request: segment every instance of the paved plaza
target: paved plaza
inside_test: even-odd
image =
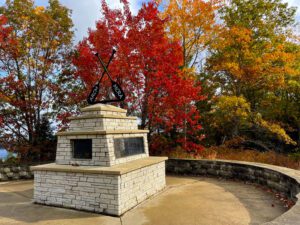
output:
[[[94,225],[185,225],[233,225],[260,224],[274,219],[286,211],[282,204],[271,194],[253,186],[239,182],[198,177],[179,177],[167,176],[167,187],[160,193],[152,197],[125,214],[120,218],[59,208],[45,206],[32,203],[33,193],[33,181],[24,181],[6,182],[0,183],[0,224],[7,225],[15,224],[22,225],[27,224],[52,225],[77,225],[81,224]]]

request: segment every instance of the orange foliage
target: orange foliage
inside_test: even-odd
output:
[[[285,77],[286,74],[294,74],[295,70],[293,66],[296,59],[296,55],[286,51],[284,44],[277,44],[283,37],[277,36],[279,37],[262,42],[254,37],[255,34],[248,28],[236,26],[222,29],[215,41],[211,44],[211,48],[223,53],[216,55],[208,60],[211,65],[210,69],[215,72],[220,71],[225,71],[232,79],[236,79],[241,82],[246,83],[249,87],[262,88],[266,88],[270,90],[273,90],[284,85]]]
[[[207,45],[212,39],[215,33],[219,26],[216,23],[215,11],[220,7],[220,0],[213,0],[209,1],[201,0],[168,0],[170,1],[158,1],[159,3],[163,2],[164,6],[164,10],[161,14],[161,18],[166,19],[166,23],[165,23],[167,35],[173,40],[180,41],[183,48],[183,56],[184,62],[183,67],[193,67],[201,51],[205,49]]]

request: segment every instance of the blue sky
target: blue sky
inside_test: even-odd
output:
[[[100,6],[101,0],[60,0],[61,3],[66,6],[72,10],[72,17],[74,25],[75,33],[75,43],[82,39],[83,37],[87,35],[87,31],[89,27],[94,29],[95,25],[95,21],[101,16],[100,11]],[[131,9],[135,14],[139,9],[144,1],[146,2],[150,0],[129,0]],[[298,8],[297,15],[297,19],[300,23],[300,0],[283,0],[284,2],[288,2],[290,6],[297,6]],[[111,7],[115,8],[120,6],[120,0],[106,0]],[[48,0],[36,0],[36,5],[41,5],[45,6],[48,4]],[[5,2],[5,0],[0,0],[0,4],[3,5]]]

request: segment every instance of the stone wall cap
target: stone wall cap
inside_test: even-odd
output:
[[[112,115],[104,115],[90,114],[90,115],[74,116],[68,117],[69,120],[74,120],[91,119],[104,118],[119,119],[136,120],[137,120],[137,117],[129,116]]]
[[[33,171],[45,171],[62,172],[66,172],[87,173],[98,174],[121,175],[146,167],[166,161],[169,158],[165,157],[148,157],[140,159],[139,159],[124,163],[116,165],[110,167],[90,166],[81,166],[63,165],[59,165],[55,163],[47,164],[37,166],[33,166],[29,168]]]
[[[127,113],[127,111],[128,110],[124,109],[111,105],[100,104],[97,104],[93,105],[82,108],[81,109],[82,112],[97,111],[105,111],[118,112]]]
[[[82,135],[100,135],[117,134],[136,134],[145,133],[149,133],[149,130],[83,130],[81,131],[67,131],[57,132],[56,135],[59,136],[65,136]]]

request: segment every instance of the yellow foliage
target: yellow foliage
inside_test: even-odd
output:
[[[44,12],[45,8],[42,6],[37,6],[34,10],[35,15],[36,14],[39,14],[43,12]]]
[[[299,88],[300,90],[300,80],[299,82],[295,80],[291,80],[289,81],[288,82],[288,86],[291,88]]]
[[[217,101],[214,109],[212,112],[214,115],[214,120],[212,125],[220,129],[227,130],[233,127],[242,125],[253,124],[253,123],[265,129],[269,132],[276,135],[278,139],[283,141],[284,143],[289,144],[296,145],[296,142],[292,140],[286,132],[280,125],[264,120],[260,113],[254,114],[251,110],[250,105],[244,97],[230,96],[220,96]]]
[[[222,53],[218,55],[219,56],[208,59],[210,65],[210,69],[215,72],[220,71],[226,71],[228,75],[235,79],[245,83],[250,87],[261,88],[266,88],[270,90],[274,90],[279,87],[283,87],[285,84],[285,77],[287,74],[292,75],[297,74],[294,67],[297,56],[295,53],[287,52],[283,41],[277,45],[277,39],[281,39],[283,37],[277,37],[272,40],[266,41],[262,44],[255,39],[252,31],[246,28],[234,26],[229,28],[223,28],[221,32],[218,33],[218,36],[211,45],[212,49],[215,49]]]
[[[264,128],[270,132],[276,135],[277,135],[278,138],[287,144],[289,144],[296,145],[297,143],[292,139],[287,134],[284,129],[277,124],[273,123],[263,120],[260,114],[257,114],[255,120],[256,123],[260,126]]]
[[[235,96],[220,96],[216,105],[217,108],[223,111],[226,111],[231,112],[231,115],[235,115],[241,117],[247,117],[249,114],[250,110],[250,106],[249,104],[244,97],[240,96],[241,97]]]
[[[214,113],[215,125],[218,127],[224,126],[227,124],[231,124],[235,125],[235,123],[239,123],[247,121],[250,115],[250,105],[246,100],[244,97],[240,96],[241,97],[233,96],[220,96],[217,101],[214,110],[211,112]],[[224,129],[226,129],[225,126]]]

